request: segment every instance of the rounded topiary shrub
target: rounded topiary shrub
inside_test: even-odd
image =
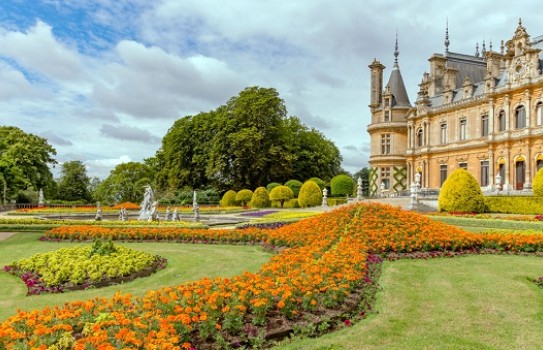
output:
[[[353,179],[349,176],[344,174],[341,174],[336,176],[330,181],[331,193],[332,196],[347,196],[353,193],[355,187],[355,183]]]
[[[253,193],[251,190],[247,189],[243,189],[238,192],[237,193],[235,197],[236,202],[237,202],[243,206],[245,206],[250,202],[253,195]]]
[[[485,207],[483,194],[479,185],[474,177],[466,169],[457,169],[450,174],[450,175],[443,184],[438,199],[438,211],[455,212],[474,212],[476,213],[483,212]]]
[[[309,180],[304,183],[301,188],[299,193],[298,200],[300,207],[304,208],[305,207],[310,207],[317,206],[322,204],[322,199],[323,197],[322,192],[319,186],[315,181]]]
[[[267,189],[268,193],[270,193],[272,189],[276,187],[281,185],[282,184],[275,182],[271,182],[273,183],[269,183],[266,187],[266,191]]]
[[[221,206],[226,207],[231,206],[235,206],[237,205],[236,200],[236,192],[232,190],[228,190],[223,196],[220,202]]]
[[[258,187],[254,192],[251,199],[251,206],[254,208],[265,208],[270,207],[270,201],[268,192],[265,187]]]
[[[325,181],[317,177],[312,177],[314,178],[311,178],[307,181],[313,181],[318,185],[322,192],[326,186],[326,185]]]
[[[299,194],[300,188],[302,187],[303,183],[297,180],[290,180],[285,183],[285,186],[289,187],[292,191],[295,199],[296,198],[297,198]]]
[[[274,201],[279,203],[281,208],[282,208],[285,202],[290,200],[294,198],[294,194],[290,188],[286,186],[281,185],[271,189],[273,190],[269,193],[270,201]]]
[[[543,168],[542,168],[540,169],[539,169],[535,176],[533,180],[532,189],[533,187],[533,196],[537,196],[539,197],[543,196]]]

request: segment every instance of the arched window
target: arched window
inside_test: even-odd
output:
[[[543,101],[542,103],[541,101],[536,104],[536,125],[538,126],[542,126],[543,124]]]
[[[484,115],[482,116],[481,117],[481,136],[488,136],[489,130],[489,124],[488,115]]]
[[[417,146],[419,146],[420,147],[424,145],[424,137],[422,128],[419,128],[417,131]]]
[[[506,119],[505,112],[504,110],[500,110],[498,116],[498,131],[505,131],[506,125]]]
[[[525,128],[526,126],[526,113],[525,108],[522,104],[521,106],[518,106],[515,110],[515,128],[519,129],[520,128]]]

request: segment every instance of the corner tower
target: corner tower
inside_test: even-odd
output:
[[[399,53],[397,35],[396,38],[394,56],[394,64],[386,88],[382,89],[383,72],[385,67],[375,59],[369,67],[371,71],[371,93],[370,100],[371,122],[368,126],[367,130],[370,135],[371,143],[370,160],[370,195],[384,195],[402,191],[407,189],[406,151],[407,147],[407,116],[412,107],[409,100],[398,62]]]

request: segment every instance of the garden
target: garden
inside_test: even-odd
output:
[[[38,253],[49,253],[63,249],[87,249],[83,256],[97,255],[124,246],[148,259],[159,255],[163,264],[148,276],[108,286],[93,285],[90,276],[70,283],[87,283],[89,288],[60,294],[49,291],[28,297],[17,277],[6,273],[1,274],[2,293],[17,303],[8,307],[13,311],[0,316],[0,348],[87,349],[145,348],[154,349],[215,349],[275,347],[279,349],[442,348],[538,348],[541,344],[542,314],[543,236],[538,226],[524,233],[521,226],[495,230],[489,223],[483,232],[469,232],[427,216],[384,205],[355,204],[345,206],[300,220],[274,225],[259,225],[217,230],[200,227],[157,225],[108,226],[104,225],[58,225],[38,233],[20,233],[0,243],[8,253],[0,263],[22,270],[24,260]],[[491,223],[495,218],[476,218]],[[36,260],[44,265],[44,256]]]

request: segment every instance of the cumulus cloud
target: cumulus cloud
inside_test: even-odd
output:
[[[13,100],[32,99],[36,98],[40,99],[50,95],[46,92],[41,90],[30,83],[21,71],[15,69],[4,62],[0,62],[0,81],[2,82],[0,85],[0,101]]]
[[[49,25],[39,20],[35,26],[28,29],[25,33],[16,31],[6,32],[0,35],[0,54],[11,58],[27,70],[41,74],[53,79],[72,81],[82,78],[82,63],[76,51],[62,44],[53,36],[52,29]]]

